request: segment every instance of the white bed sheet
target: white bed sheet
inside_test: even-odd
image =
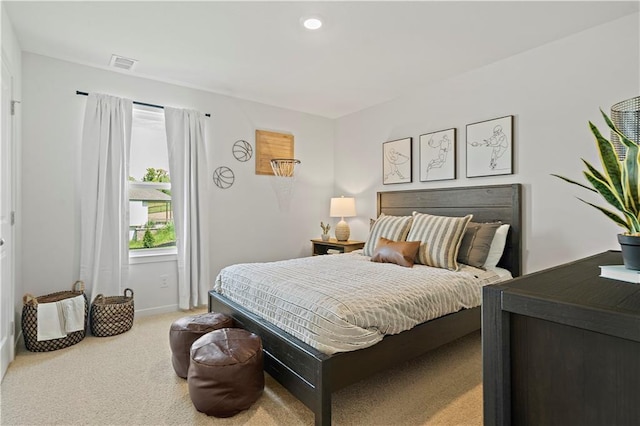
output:
[[[369,257],[357,252],[347,254],[316,256],[274,262],[237,264],[224,268],[215,279],[214,290],[315,348],[328,354],[359,349],[373,345],[389,334],[396,334],[409,329],[418,324],[444,315],[481,305],[481,286],[495,283],[509,278],[492,271],[485,271],[465,265],[457,272],[420,265],[408,268],[392,264],[371,262]]]

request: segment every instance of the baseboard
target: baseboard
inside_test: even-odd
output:
[[[179,310],[178,304],[174,304],[172,305],[168,305],[157,307],[139,310],[135,310],[135,314],[136,318],[144,317],[166,313],[175,312]]]
[[[23,334],[21,328],[18,333],[14,342],[14,358],[15,360],[15,356],[18,352],[18,349],[20,345],[24,346],[24,344],[22,340]]]

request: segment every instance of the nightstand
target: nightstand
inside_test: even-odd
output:
[[[327,250],[335,250],[340,253],[348,253],[358,249],[362,249],[366,242],[350,240],[346,241],[338,241],[334,238],[332,238],[326,242],[321,239],[312,239],[312,255],[323,255],[330,254]]]

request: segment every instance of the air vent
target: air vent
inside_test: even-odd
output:
[[[138,61],[134,59],[127,58],[120,56],[116,55],[112,55],[110,63],[110,66],[126,70],[132,70]]]

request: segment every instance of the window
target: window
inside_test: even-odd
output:
[[[167,250],[158,250],[168,247],[175,251],[176,240],[171,203],[171,189],[164,115],[161,110],[142,108],[135,106],[133,110],[129,180],[129,244],[130,254],[135,251],[160,252],[164,254]]]

